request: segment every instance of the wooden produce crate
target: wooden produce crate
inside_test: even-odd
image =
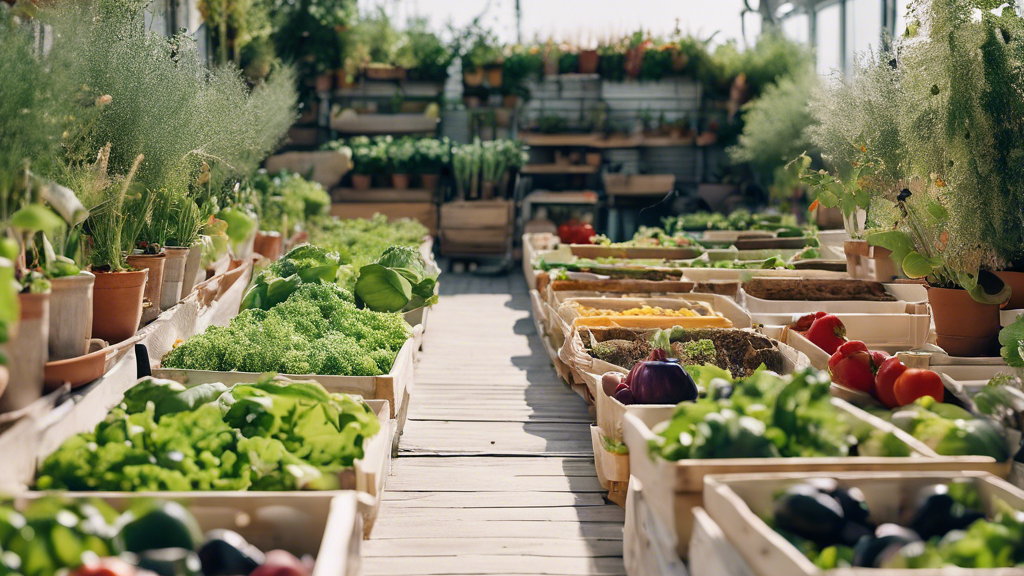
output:
[[[624,417],[624,440],[630,451],[630,473],[641,481],[653,509],[666,527],[674,530],[680,555],[686,558],[693,525],[692,508],[703,505],[704,477],[714,474],[746,474],[762,476],[771,473],[829,474],[848,471],[881,472],[979,470],[1005,476],[1008,472],[1008,464],[997,462],[988,457],[964,456],[953,457],[941,456],[908,434],[838,398],[831,398],[835,407],[877,428],[891,432],[912,450],[912,456],[896,458],[868,457],[820,458],[766,458],[683,460],[672,462],[652,458],[648,452],[648,442],[655,438],[651,428],[665,418],[643,420],[644,413],[627,413]]]
[[[697,247],[658,247],[626,246],[620,247],[607,245],[585,244],[570,244],[570,250],[574,256],[593,259],[602,258],[647,259],[682,260],[694,258],[701,254],[701,249]]]
[[[614,326],[638,328],[655,328],[664,329],[679,326],[694,328],[701,327],[742,328],[751,327],[751,320],[748,314],[732,300],[722,296],[711,294],[687,294],[687,297],[671,298],[617,298],[597,297],[593,298],[581,297],[564,299],[558,308],[558,315],[570,326]],[[605,310],[620,311],[647,306],[678,310],[691,308],[695,305],[705,304],[715,312],[716,316],[677,317],[673,316],[630,316],[612,315],[587,317],[581,316],[576,305]]]
[[[905,313],[891,314],[835,313],[847,329],[846,338],[863,341],[871,350],[882,350],[890,354],[902,351],[922,348],[928,343],[930,324],[930,315],[926,304],[905,304]],[[753,323],[783,327],[780,339],[808,356],[813,366],[823,370],[827,369],[829,355],[808,340],[801,334],[784,327],[801,316],[797,314],[752,314]]]
[[[310,576],[358,576],[360,565],[362,519],[358,512],[361,496],[353,491],[337,491],[329,493],[299,492],[294,494],[229,492],[215,493],[166,492],[158,495],[158,499],[178,501],[191,512],[203,533],[218,529],[230,530],[239,534],[249,543],[264,552],[277,549],[285,550],[300,558],[306,555],[315,556],[316,562]],[[141,498],[131,493],[95,493],[68,495],[72,500],[100,498],[121,512]],[[43,495],[39,493],[25,493],[15,498],[14,505],[18,508]]]
[[[366,399],[383,400],[388,402],[390,419],[396,420],[396,427],[393,451],[397,452],[399,436],[403,433],[413,386],[415,363],[415,355],[421,340],[419,336],[421,331],[417,328],[401,348],[389,373],[385,375],[372,376],[299,375],[281,374],[285,377],[294,380],[312,380],[318,382],[329,392],[334,392],[359,395]],[[206,383],[219,382],[229,386],[239,383],[249,383],[258,381],[264,374],[250,372],[190,370],[167,368],[157,368],[152,371],[155,377],[174,380],[190,386]]]
[[[689,549],[692,560],[689,565],[690,569],[690,576],[754,576],[754,572],[743,558],[729,542],[720,528],[702,507],[695,507],[693,511],[694,523],[689,545]]]
[[[587,293],[599,295],[611,294],[648,296],[690,293],[695,285],[692,281],[684,280],[655,281],[651,280],[619,280],[615,279],[603,280],[551,280],[549,275],[545,271],[537,274],[537,288],[546,295],[546,300],[550,302],[553,306],[557,306],[566,293]]]
[[[5,454],[5,466],[0,467],[0,491],[18,493],[26,490],[34,484],[36,467],[69,438],[77,434],[90,431],[107,416],[110,410],[123,400],[125,390],[112,386],[96,389],[76,402],[67,402],[35,422],[36,436],[31,443],[11,447]],[[367,405],[374,411],[380,422],[380,431],[371,438],[364,439],[364,458],[355,461],[353,468],[343,471],[339,475],[339,483],[342,490],[356,490],[370,496],[361,507],[366,535],[371,528],[379,508],[386,478],[390,471],[391,447],[394,430],[389,415],[391,410],[387,400],[366,400]],[[151,492],[131,492],[136,497],[166,497],[202,495],[204,492],[173,493]],[[73,495],[90,496],[89,492],[68,492]],[[253,495],[281,493],[244,492]],[[194,385],[200,382],[181,382],[187,385]],[[338,491],[324,491],[330,496]]]
[[[389,221],[405,218],[416,220],[423,224],[430,232],[431,236],[436,236],[438,229],[438,218],[436,205],[431,202],[345,202],[331,204],[331,215],[344,219],[369,218],[378,213],[385,215]]]
[[[684,277],[695,282],[744,282],[757,277],[812,279],[831,279],[835,280],[849,278],[845,273],[832,271],[818,270],[759,269],[751,270],[715,268],[684,268]]]
[[[608,491],[608,499],[625,508],[627,489],[630,477],[629,470],[629,454],[617,454],[605,449],[602,438],[608,436],[597,425],[591,425],[591,434],[597,475],[602,488]]]
[[[609,196],[651,196],[664,195],[673,191],[676,178],[675,174],[635,174],[607,173],[602,175],[605,192]]]
[[[756,576],[774,576],[778,575],[807,576],[833,575],[862,576],[881,574],[888,576],[941,576],[953,573],[977,576],[1007,576],[1021,573],[1021,569],[892,569],[850,568],[822,571],[795,547],[766,524],[762,518],[771,515],[774,495],[788,487],[815,476],[833,478],[844,486],[859,488],[864,495],[873,520],[880,523],[896,521],[902,508],[912,506],[917,490],[935,483],[962,479],[974,482],[987,508],[991,512],[993,499],[998,498],[1017,510],[1024,510],[1024,492],[989,474],[957,471],[939,472],[909,471],[905,472],[881,471],[808,474],[773,474],[717,476],[707,477],[704,492],[705,510],[723,538],[716,541],[718,554],[737,554],[749,572],[715,572],[716,576],[737,576],[749,574]]]
[[[652,510],[652,504],[647,500],[641,482],[632,476],[629,480],[625,504],[625,522],[623,534],[623,559],[627,573],[633,576],[690,576],[686,566],[677,554],[675,542],[669,531],[665,530]],[[712,576],[725,576],[724,572]]]
[[[752,315],[761,314],[802,314],[823,311],[834,314],[841,313],[884,314],[904,314],[907,310],[907,303],[898,299],[891,301],[843,300],[771,300],[759,298],[751,295],[742,287],[738,300]],[[771,279],[771,283],[779,283],[784,286],[798,283],[799,279],[791,278]],[[846,280],[842,282],[863,282],[856,280]]]
[[[441,208],[441,227],[440,234],[443,253],[448,254],[502,254],[507,252],[510,247],[514,209],[514,203],[506,200],[489,200],[485,201],[456,201],[443,204]]]

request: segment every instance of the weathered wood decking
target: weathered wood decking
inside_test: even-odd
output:
[[[442,279],[442,301],[432,310],[410,406],[409,417],[371,540],[363,543],[363,574],[368,575],[529,574],[561,575],[625,574],[622,562],[623,511],[615,504],[606,504],[595,473],[589,429],[592,420],[583,401],[558,379],[533,328],[525,284],[520,276],[493,278],[448,275]]]

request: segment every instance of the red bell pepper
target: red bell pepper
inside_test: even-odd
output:
[[[838,348],[847,341],[845,337],[846,331],[845,327],[839,318],[832,314],[826,314],[815,319],[810,327],[805,334],[806,338],[830,355],[835,353]]]
[[[829,371],[834,382],[843,386],[870,394],[874,393],[875,367],[870,353],[864,343],[860,341],[850,341],[841,345],[831,357],[828,363]]]

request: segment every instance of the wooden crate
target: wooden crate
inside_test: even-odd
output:
[[[595,466],[599,482],[603,488],[609,492],[608,499],[621,506],[625,507],[626,493],[630,477],[629,470],[629,454],[618,454],[610,452],[604,448],[602,436],[608,437],[597,425],[591,425],[591,435],[595,461]]]
[[[502,227],[441,229],[440,233],[442,253],[449,254],[505,253],[509,247],[512,230],[509,226],[500,226]]]
[[[358,513],[359,495],[354,491],[325,493],[299,492],[294,494],[229,492],[217,493],[160,493],[159,499],[177,501],[189,509],[203,533],[218,529],[226,529],[240,534],[246,541],[264,552],[277,549],[287,550],[297,557],[308,555],[317,558],[311,576],[355,576],[359,573],[362,521]],[[141,497],[134,494],[98,492],[67,497],[73,500],[100,498],[118,510],[126,510]],[[14,505],[19,508],[44,495],[38,493],[26,493],[15,498]]]
[[[629,479],[625,505],[625,523],[623,533],[623,559],[627,573],[631,576],[690,576],[686,566],[676,552],[675,540],[671,538],[671,532],[663,528],[657,516],[652,512],[652,505],[646,498],[641,482],[633,477]],[[724,576],[717,574],[713,576]]]
[[[394,442],[394,451],[397,451],[398,439],[403,432],[413,387],[416,349],[419,349],[421,329],[414,329],[413,334],[401,348],[389,373],[385,375],[371,376],[299,375],[286,374],[281,375],[293,380],[311,380],[319,382],[327,391],[359,395],[366,399],[384,400],[388,402],[390,407],[389,418],[396,420],[397,427]],[[158,368],[153,371],[154,377],[171,379],[189,386],[205,383],[220,382],[229,386],[239,383],[249,383],[258,381],[263,375],[259,373],[228,371],[187,370],[168,368]]]
[[[649,196],[664,195],[670,193],[674,188],[676,178],[675,174],[603,174],[602,178],[606,194],[610,196]]]
[[[390,220],[395,220],[403,218],[415,219],[428,228],[431,236],[437,236],[438,224],[437,206],[430,202],[345,202],[343,203],[333,203],[331,207],[331,215],[345,219],[369,218],[378,213],[385,215]]]
[[[593,259],[602,258],[649,259],[680,260],[695,258],[701,254],[701,250],[696,247],[671,248],[667,247],[621,247],[591,244],[571,244],[570,249],[573,255],[582,258],[589,258]]]
[[[713,294],[689,294],[684,298],[637,298],[581,297],[564,299],[558,308],[558,315],[570,326],[611,326],[664,329],[679,326],[694,328],[712,327],[745,328],[752,326],[750,316],[731,299]],[[694,303],[707,304],[718,316],[677,317],[667,316],[619,316],[613,315],[586,317],[580,315],[576,305],[605,310],[626,310],[645,306],[679,310],[687,308]]]
[[[93,430],[124,397],[124,390],[109,388],[95,389],[78,403],[68,402],[58,407],[36,423],[37,436],[24,445],[13,446],[5,454],[5,466],[0,467],[0,490],[19,494],[33,485],[37,466],[68,439],[76,434]],[[367,405],[373,410],[380,422],[380,431],[371,438],[364,439],[364,458],[355,461],[353,468],[339,472],[339,482],[341,490],[356,490],[369,496],[360,506],[365,533],[369,533],[378,512],[386,478],[390,471],[392,439],[395,433],[389,415],[391,410],[387,400],[366,400]],[[136,497],[171,497],[201,495],[205,492],[172,493],[154,492],[131,492]],[[271,494],[280,495],[280,492],[244,492],[251,495]],[[71,495],[88,496],[95,493],[83,492],[67,492]],[[323,491],[329,496],[339,491]]]
[[[987,457],[964,456],[960,457],[940,456],[910,435],[838,398],[832,398],[833,405],[856,418],[869,423],[874,427],[891,432],[913,450],[914,456],[898,458],[858,457],[832,458],[771,458],[684,460],[673,462],[652,458],[648,452],[648,442],[655,439],[651,427],[664,419],[642,420],[643,414],[627,413],[624,417],[624,440],[630,451],[630,473],[641,481],[654,510],[665,526],[674,530],[680,555],[686,558],[693,525],[692,508],[703,505],[704,477],[714,474],[763,474],[784,472],[828,474],[847,471],[946,471],[979,470],[1007,476],[1009,466]]]
[[[713,476],[706,479],[704,494],[705,509],[710,518],[719,527],[728,547],[718,545],[722,553],[736,553],[745,560],[745,564],[755,576],[774,576],[782,574],[797,576],[843,575],[865,576],[883,573],[887,576],[943,576],[952,572],[982,576],[1007,576],[1021,573],[1021,569],[923,569],[881,570],[865,568],[850,568],[821,571],[802,553],[761,519],[771,513],[774,495],[788,486],[802,482],[812,475],[804,474],[760,474],[758,475]],[[989,474],[957,471],[939,472],[910,471],[906,472],[881,471],[864,473],[822,473],[815,476],[834,478],[842,485],[857,487],[863,492],[873,519],[878,523],[891,522],[899,518],[901,508],[911,505],[915,494],[922,487],[944,481],[967,479],[975,483],[989,511],[996,497],[1017,510],[1024,510],[1024,492]],[[739,576],[739,572],[717,572],[723,576]]]
[[[496,229],[509,227],[513,221],[514,205],[510,200],[482,200],[480,201],[458,201],[448,202],[442,205],[440,210],[441,218],[441,227],[446,230],[461,229]]]

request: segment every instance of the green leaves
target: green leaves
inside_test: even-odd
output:
[[[28,204],[11,215],[10,220],[10,226],[23,232],[34,233],[42,231],[51,231],[63,227],[63,220],[42,204]]]
[[[1000,305],[1008,301],[1011,295],[1011,287],[1005,284],[998,276],[987,270],[980,270],[976,273],[962,272],[956,272],[956,278],[958,282],[971,296],[975,301],[984,304]]]
[[[362,267],[355,288],[356,296],[371,310],[382,312],[408,311],[421,307],[431,305],[437,301],[437,297],[434,293],[438,274],[428,272],[418,251],[410,247],[394,246],[387,249],[377,262]]]
[[[1001,347],[1001,355],[1009,366],[1020,368],[1024,368],[1024,315],[1018,317],[1012,324],[1003,328],[999,334],[999,340]]]
[[[942,259],[937,257],[928,258],[915,251],[908,253],[903,260],[901,265],[904,272],[909,278],[922,278],[931,275],[935,269],[941,268],[944,264]]]

